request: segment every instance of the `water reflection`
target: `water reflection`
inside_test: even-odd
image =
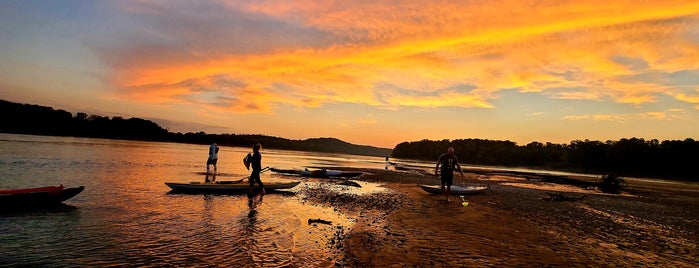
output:
[[[262,204],[264,195],[247,194],[248,204],[247,222],[243,225],[245,226],[246,234],[251,237],[254,235],[257,221],[257,206]]]
[[[258,245],[257,236],[262,230],[257,226],[258,220],[257,214],[258,216],[257,206],[262,204],[263,199],[263,195],[259,195],[259,200],[254,194],[247,194],[248,204],[248,210],[247,217],[243,221],[242,225],[244,230],[244,236],[247,240],[246,247],[247,253],[248,255],[254,263],[260,263],[261,260],[258,259],[260,250]]]
[[[77,212],[78,207],[61,203],[46,206],[32,207],[0,207],[0,215],[5,216],[9,216],[36,215],[50,213],[66,213]]]
[[[80,138],[46,137],[0,134],[0,188],[21,188],[63,184],[67,186],[85,185],[86,191],[68,201],[57,210],[15,214],[0,214],[0,267],[7,266],[73,267],[80,266],[150,266],[205,267],[218,266],[239,267],[262,266],[332,266],[337,252],[332,251],[329,242],[338,226],[348,229],[354,220],[328,207],[313,205],[291,191],[286,191],[260,196],[209,194],[166,194],[170,190],[163,182],[170,181],[186,182],[207,180],[206,174],[194,174],[206,170],[200,156],[206,150],[197,145],[105,140]],[[250,148],[221,147],[219,169],[215,181],[243,179],[249,173],[239,160]],[[270,165],[306,166],[322,156],[290,152],[276,153],[272,151],[264,155]],[[309,218],[322,218],[333,222],[333,226],[314,226],[306,224]],[[262,181],[272,181],[277,179],[265,172]]]

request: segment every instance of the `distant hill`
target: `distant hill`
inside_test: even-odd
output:
[[[28,104],[23,104],[0,100],[0,111],[3,115],[0,119],[0,132],[9,133],[61,136],[87,137],[134,140],[179,142],[184,143],[208,144],[214,141],[222,145],[249,147],[259,142],[266,148],[320,152],[353,154],[384,157],[391,155],[392,149],[352,144],[333,138],[317,138],[302,140],[292,140],[284,138],[255,134],[208,134],[204,132],[172,133],[152,121],[138,118],[107,117],[79,112],[75,115],[65,110],[56,110],[51,107]]]
[[[335,138],[315,138],[303,140],[294,140],[278,137],[256,134],[207,134],[203,132],[191,133],[170,133],[168,141],[181,142],[200,144],[207,144],[214,142],[224,145],[229,145],[245,147],[251,147],[258,142],[262,144],[264,148],[269,148],[290,150],[350,154],[358,155],[377,156],[382,157],[391,155],[392,149],[371,146],[351,144]]]
[[[300,141],[302,147],[307,148],[313,151],[326,152],[342,152],[351,154],[381,156],[390,156],[392,149],[373,147],[374,146],[359,145],[351,144],[335,138],[313,138]]]

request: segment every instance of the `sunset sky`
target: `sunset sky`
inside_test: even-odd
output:
[[[104,1],[48,1],[4,0],[0,2],[0,99],[109,116],[138,117],[153,120],[173,131],[188,132],[263,134],[295,139],[334,137],[353,143],[393,148],[399,142],[426,139],[476,138],[514,141],[523,146],[531,141],[565,143],[578,139],[617,140],[621,138],[670,139],[699,138],[699,1],[582,1],[263,1],[156,1],[134,0]]]

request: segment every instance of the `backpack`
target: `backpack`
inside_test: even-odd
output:
[[[249,171],[250,167],[251,161],[252,156],[251,153],[249,153],[243,158],[243,162],[247,170],[248,169]]]

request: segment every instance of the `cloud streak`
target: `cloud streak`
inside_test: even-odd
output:
[[[660,121],[679,120],[683,120],[686,116],[686,111],[679,109],[667,109],[669,110],[652,112],[638,113],[614,114],[597,114],[575,115],[570,115],[564,116],[564,119],[575,121],[606,121],[624,123],[629,121],[640,120]]]

